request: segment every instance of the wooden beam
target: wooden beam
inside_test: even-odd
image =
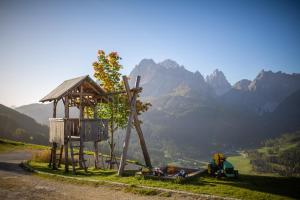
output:
[[[83,97],[84,96],[80,95],[80,100],[79,111],[80,109],[79,118],[82,119],[83,119],[83,104],[82,106]],[[83,91],[83,86],[80,86],[80,92],[82,95]]]
[[[95,94],[98,94],[103,91],[99,91],[96,87],[95,89],[95,86],[88,81],[85,81],[85,83],[87,83],[92,89],[93,90],[97,93]]]
[[[69,118],[69,97],[67,96],[65,96],[65,103],[64,107],[65,111],[65,118]]]
[[[75,92],[77,93],[70,93],[70,96],[75,96],[76,97],[81,95],[84,96],[98,96],[98,95],[94,93],[90,93],[84,92],[86,93]]]
[[[139,137],[139,139],[143,154],[146,166],[150,168],[152,168],[152,166],[150,158],[146,145],[145,140],[143,135],[142,130],[140,126],[140,122],[137,115],[136,108],[133,113],[134,125],[137,133]],[[137,76],[137,81],[140,81],[141,76]],[[131,99],[131,95],[132,94],[128,95],[128,99]],[[128,85],[128,81],[126,84],[124,80],[125,87],[126,85]],[[141,90],[132,90],[138,92]],[[137,86],[136,88],[138,88]],[[128,87],[130,86],[127,86]]]
[[[99,157],[99,156],[98,141],[94,141],[94,157],[95,161],[94,165],[96,169],[98,169]]]
[[[131,127],[133,118],[133,114],[135,111],[136,107],[136,103],[137,93],[134,93],[132,97],[130,89],[128,82],[128,78],[125,76],[123,76],[123,80],[125,85],[126,92],[127,90],[128,99],[130,99],[130,112],[128,118],[127,130],[126,131],[125,140],[123,146],[123,150],[122,154],[119,168],[118,173],[119,176],[122,176],[124,173],[125,166],[127,157],[127,153],[129,144],[130,135],[131,131]],[[139,86],[140,81],[140,77],[138,75],[136,82],[136,88],[140,87]]]
[[[54,99],[53,106],[53,118],[56,118],[56,112],[57,108],[56,110],[57,106],[57,102],[59,101],[55,100]]]
[[[57,169],[56,162],[56,157],[57,143],[55,142],[52,143],[51,157],[52,165],[52,169]],[[57,100],[54,100],[53,105],[53,118],[56,118],[56,114]]]
[[[110,157],[109,168],[112,169],[113,169],[113,165],[114,151],[115,144],[114,143],[114,119],[113,102],[112,103],[111,107],[112,111],[110,128],[111,130],[111,135],[109,144],[110,146]]]
[[[63,151],[64,147],[65,146],[61,144],[60,149],[59,160],[58,164],[58,168],[60,168],[61,164]]]
[[[146,145],[145,140],[143,135],[142,130],[140,126],[140,122],[137,115],[137,114],[136,110],[133,114],[134,121],[134,125],[137,133],[139,137],[140,144],[142,149],[143,154],[146,166],[149,168],[152,168],[152,166],[150,158]]]
[[[69,172],[69,168],[68,155],[68,146],[69,134],[68,136],[69,132],[69,128],[66,126],[69,124],[67,124],[63,127],[65,128],[64,132],[68,134],[64,136],[64,145],[65,161],[65,172]],[[67,95],[64,100],[64,104],[65,114],[64,112],[65,118],[67,118],[68,120],[69,116],[69,99]]]
[[[82,127],[81,119],[85,118],[84,117],[84,112],[83,114],[84,108],[82,104],[83,100],[83,96],[81,95],[80,96],[80,103],[79,108],[80,112],[79,115],[80,113],[79,120],[79,131],[82,135],[84,133],[81,131]],[[83,168],[83,161],[84,163],[83,158],[83,137],[85,136],[81,135],[80,136],[80,140],[79,157],[79,164],[80,168]],[[82,94],[83,92],[83,87],[84,86],[80,85],[80,93]]]
[[[98,169],[99,159],[99,154],[98,141],[94,141],[94,154],[95,164],[95,168]],[[94,119],[97,119],[98,118],[97,113],[97,101],[94,103],[96,103],[94,107],[93,108],[94,115]]]

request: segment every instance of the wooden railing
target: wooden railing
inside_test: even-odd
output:
[[[49,136],[49,141],[51,142],[55,142],[59,144],[64,144],[64,140],[69,136],[82,136],[84,141],[100,141],[107,140],[108,138],[108,120],[102,119],[84,119],[80,120],[80,124],[78,118],[67,118],[69,119],[61,118],[51,118],[49,119],[50,123]]]

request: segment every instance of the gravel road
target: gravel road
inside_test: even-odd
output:
[[[76,200],[83,199],[88,199],[123,200],[134,200],[132,199],[141,200],[162,200],[185,199],[185,200],[200,199],[198,197],[187,196],[173,193],[171,197],[153,196],[143,196],[124,192],[122,188],[106,185],[95,186],[74,184],[43,178],[26,171],[19,167],[19,164],[24,160],[31,159],[31,152],[27,151],[14,151],[16,152],[0,153],[0,199],[16,200],[21,199],[26,199],[30,200],[39,199],[53,199],[57,200],[68,199]]]

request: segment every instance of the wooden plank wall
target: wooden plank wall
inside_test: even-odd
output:
[[[64,119],[62,118],[50,118],[49,121],[50,122],[49,125],[50,125],[49,130],[49,142],[54,142],[58,144],[64,144]]]
[[[82,119],[81,122],[82,126],[81,128],[82,134],[80,134],[84,136],[84,141],[103,141],[108,139],[108,120],[94,119]]]

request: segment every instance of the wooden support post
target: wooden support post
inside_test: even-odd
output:
[[[65,172],[68,173],[69,171],[69,165],[68,158],[69,160],[68,155],[68,145],[69,147],[68,142],[69,138],[65,138],[64,141],[64,147],[65,161]]]
[[[109,145],[110,143],[110,156],[109,169],[113,169],[113,165],[114,149],[114,123],[113,119],[114,120],[113,118],[114,116],[112,111],[111,126],[111,135]],[[113,110],[113,105],[112,108]]]
[[[99,155],[98,142],[96,141],[94,141],[94,153],[95,163],[94,164],[96,169],[98,169],[99,159]]]
[[[53,142],[52,149],[52,168],[53,170],[57,169],[56,162],[56,157],[57,143],[55,142]]]
[[[152,168],[152,166],[150,158],[146,145],[142,130],[140,126],[140,122],[138,118],[138,116],[136,110],[134,110],[133,115],[134,125],[139,138],[139,140],[142,150],[146,166],[150,168]],[[129,103],[132,98],[131,92],[127,92]],[[129,86],[128,81],[124,81],[125,87],[128,88],[129,88]],[[140,81],[141,76],[137,76],[137,81]],[[139,88],[140,87],[135,87],[135,89]]]
[[[56,118],[56,110],[58,101],[56,100],[54,100],[53,105],[53,118]]]
[[[81,130],[82,125],[81,121],[84,117],[84,106],[82,104],[83,98],[82,93],[83,95],[83,87],[81,84],[80,89],[80,104],[79,108],[80,112],[79,115],[80,113],[79,120],[79,127],[80,139],[79,156],[79,164],[80,168],[83,168],[84,165],[83,164],[84,160],[83,162],[83,142],[84,136],[80,134],[84,133]]]
[[[137,112],[133,113],[134,123],[135,128],[137,133],[139,137],[140,144],[142,149],[143,154],[146,166],[149,168],[152,168],[152,166],[150,158],[146,145],[145,140],[143,135],[142,130],[140,126],[140,122],[137,116]]]
[[[52,160],[52,169],[57,169],[56,162],[56,155],[57,143],[55,142],[52,143],[51,155],[50,157],[51,160],[50,163]],[[54,100],[53,105],[53,118],[56,118],[56,114],[57,100]]]
[[[94,141],[94,154],[95,164],[95,168],[98,169],[99,159],[99,154],[98,141]],[[94,119],[97,119],[98,118],[97,113],[97,100],[95,100],[95,105],[93,110],[94,114]]]
[[[69,129],[70,131],[69,127],[65,126],[65,133],[66,133],[68,134],[64,136],[64,145],[65,161],[65,171],[66,173],[69,172],[69,164],[68,159],[69,161],[68,154],[68,147],[69,137],[68,133],[69,135]],[[66,105],[64,105],[65,111],[65,119],[68,119],[69,117],[69,100],[67,95],[65,98],[64,104]]]
[[[136,108],[136,103],[137,93],[134,93],[132,97],[128,82],[128,78],[125,76],[123,76],[123,79],[128,96],[128,98],[131,97],[130,100],[130,112],[129,114],[127,127],[124,144],[123,145],[123,150],[122,154],[119,168],[118,173],[119,176],[122,176],[124,173],[125,166],[127,157],[127,153],[129,144],[130,135],[131,131],[131,127],[133,118],[133,113],[135,112]],[[137,88],[139,87],[140,77],[139,75],[137,78],[135,87]]]
[[[59,160],[58,164],[58,168],[60,168],[62,159],[62,157],[64,146],[65,145],[61,144],[60,149]]]

